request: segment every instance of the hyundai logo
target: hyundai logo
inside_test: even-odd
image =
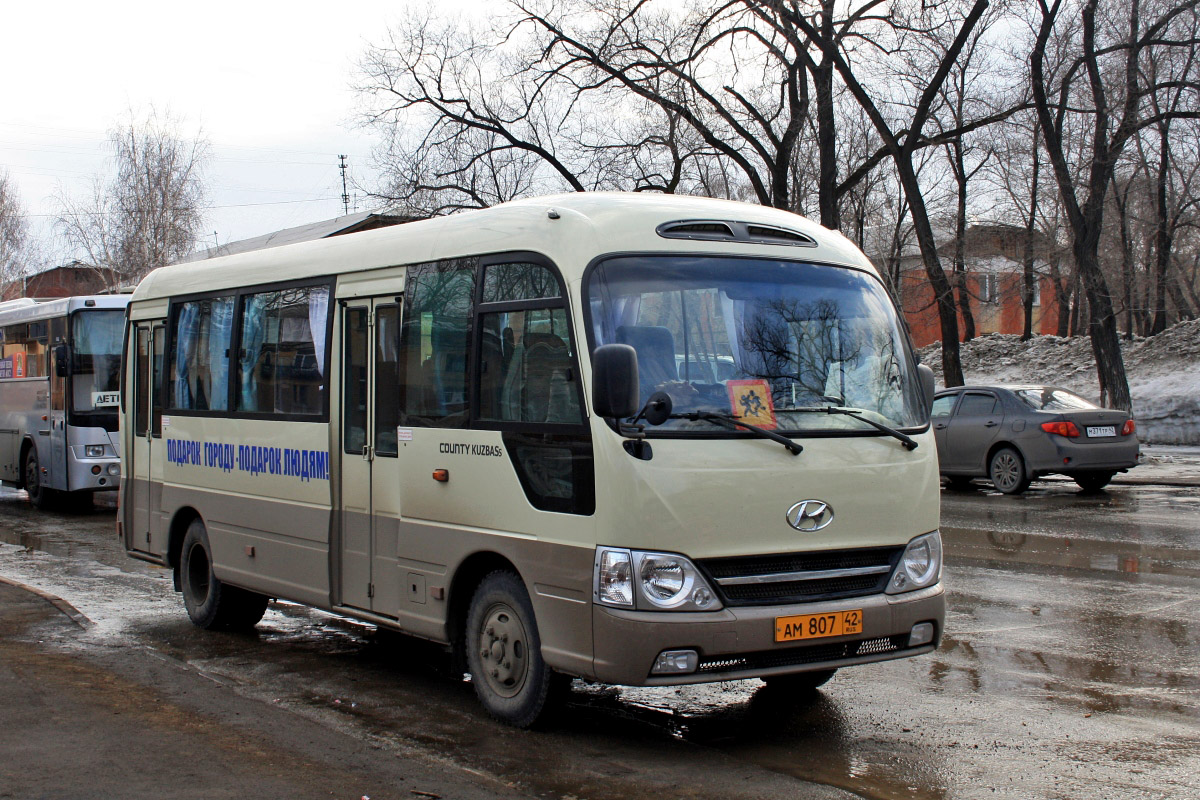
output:
[[[827,503],[817,500],[805,500],[797,503],[789,508],[786,514],[787,521],[794,529],[804,532],[812,532],[820,530],[826,527],[833,521],[834,511]]]

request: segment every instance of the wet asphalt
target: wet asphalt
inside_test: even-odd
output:
[[[943,647],[929,656],[843,670],[816,696],[798,699],[777,696],[756,680],[672,689],[634,689],[577,683],[547,730],[513,731],[488,719],[438,647],[294,605],[276,602],[253,634],[210,634],[191,627],[166,571],[126,558],[116,539],[112,505],[84,513],[46,514],[32,510],[21,492],[0,491],[0,663],[1,696],[0,700],[0,797],[111,797],[214,796],[385,798],[523,796],[565,798],[707,797],[1024,798],[1198,798],[1200,792],[1200,486],[1188,473],[1200,459],[1185,459],[1130,482],[1088,495],[1066,481],[1039,482],[1019,498],[1002,496],[986,486],[942,493],[949,610]],[[56,785],[63,772],[37,766],[36,752],[87,775],[88,758],[50,746],[63,723],[100,742],[153,735],[134,759],[158,781],[74,784]],[[23,719],[31,736],[12,736],[21,719],[13,709],[32,701],[51,710],[60,695],[74,713],[52,725],[45,715]],[[149,716],[148,697],[161,714],[140,727],[114,722],[124,707]],[[193,742],[201,756],[175,771],[179,754],[161,742]],[[65,600],[60,609],[13,583]],[[37,682],[39,672],[77,676]]]

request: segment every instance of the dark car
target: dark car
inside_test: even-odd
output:
[[[1086,490],[1097,490],[1107,485],[1114,475],[1138,465],[1139,448],[1134,421],[1127,412],[1102,408],[1067,390],[1052,386],[1032,385],[1005,385],[1001,386],[965,386],[942,390],[935,395],[932,418],[941,472],[952,487],[963,487],[974,478],[989,478],[997,489],[1008,494],[1022,493],[1033,480],[1052,473],[1067,475]]]

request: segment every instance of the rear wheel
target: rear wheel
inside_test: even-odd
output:
[[[554,679],[554,673],[542,658],[538,631],[531,602],[522,581],[511,571],[496,571],[485,577],[476,591],[468,613],[466,631],[467,662],[477,696],[487,711],[501,721],[522,728],[536,724],[546,710]]]
[[[26,453],[23,473],[24,475],[25,487],[32,505],[39,509],[47,509],[53,507],[58,499],[56,491],[42,485],[40,480],[41,472],[36,446],[31,446]]]
[[[235,630],[252,628],[263,617],[269,599],[262,595],[225,584],[213,575],[211,551],[204,524],[198,519],[191,522],[184,539],[179,569],[185,607],[192,622],[199,627],[211,630]]]
[[[1019,494],[1025,491],[1031,482],[1020,454],[1014,448],[1004,447],[994,453],[989,464],[989,475],[996,489],[1006,494]]]
[[[768,676],[763,679],[771,691],[796,695],[811,693],[828,682],[836,674],[836,669],[823,670],[772,676]]]
[[[1098,472],[1078,473],[1072,477],[1078,485],[1085,491],[1093,492],[1098,491],[1108,485],[1115,473],[1104,471],[1096,471]]]

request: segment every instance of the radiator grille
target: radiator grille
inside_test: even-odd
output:
[[[903,547],[887,547],[727,558],[702,560],[699,564],[713,580],[714,587],[728,606],[738,606],[792,604],[877,594],[884,590],[890,573],[903,551]],[[871,567],[887,567],[887,571],[876,574],[812,579],[811,573]],[[791,573],[797,574],[797,579],[762,583],[721,584],[720,580],[741,579]]]

